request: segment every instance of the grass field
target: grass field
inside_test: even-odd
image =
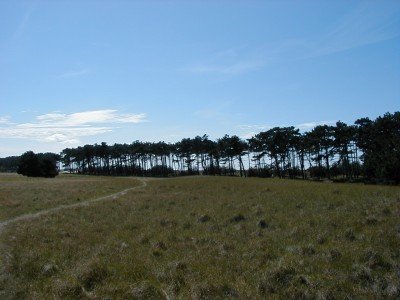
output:
[[[78,176],[64,175],[54,179],[32,178],[23,177],[15,174],[0,174],[0,221],[28,213],[32,213],[61,205],[66,205],[95,198],[101,196],[114,193],[136,184],[129,178],[92,177],[86,176]]]
[[[359,298],[400,297],[400,187],[321,183],[272,179],[217,177],[189,177],[149,181],[147,186],[129,192],[115,200],[95,203],[87,207],[77,207],[7,225],[0,237],[1,251],[0,298],[11,299],[31,298],[36,299],[58,298],[125,299],[191,298],[196,299],[240,298],[293,298],[306,297],[323,299],[353,297]],[[24,213],[73,202],[86,200],[117,191],[139,183],[131,179],[71,176],[53,179],[27,179],[16,176],[0,176],[0,215],[2,220]]]

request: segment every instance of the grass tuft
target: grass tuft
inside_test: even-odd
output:
[[[77,279],[80,283],[86,290],[90,291],[94,289],[96,285],[100,284],[108,275],[109,273],[106,267],[102,264],[96,259],[94,259],[85,264],[81,266],[78,274],[77,275]]]
[[[372,269],[381,268],[386,270],[390,270],[392,266],[389,262],[384,259],[382,255],[375,251],[371,249],[367,249],[364,253],[361,259],[363,263],[367,264],[368,267]]]
[[[345,238],[349,241],[353,241],[356,240],[356,236],[353,228],[347,228],[344,233]]]
[[[354,264],[352,267],[351,278],[352,281],[365,287],[370,287],[374,284],[374,279],[370,268],[363,265]]]
[[[135,285],[126,293],[124,298],[132,299],[145,300],[153,300],[164,299],[166,298],[162,291],[149,282],[145,281],[139,283]]]
[[[208,222],[211,218],[207,215],[202,215],[198,218],[198,222],[203,223]]]
[[[261,221],[260,219],[257,223],[257,226],[260,228],[264,229],[268,227],[268,223],[263,219]]]
[[[228,299],[239,298],[239,295],[237,291],[233,288],[227,284],[218,285],[212,284],[203,283],[201,284],[193,287],[191,291],[191,298],[196,300],[215,299]]]
[[[230,219],[230,222],[235,223],[237,223],[245,220],[245,218],[242,214],[238,214],[234,216]]]
[[[276,293],[289,284],[290,284],[296,274],[295,268],[290,266],[282,266],[268,272],[267,273],[264,279],[260,282],[259,286],[259,290],[260,294],[264,295],[272,293]]]
[[[365,223],[367,224],[365,225],[374,225],[378,224],[378,219],[374,216],[368,216],[366,219]]]

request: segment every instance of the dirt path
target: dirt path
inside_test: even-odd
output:
[[[42,210],[34,213],[26,214],[19,216],[0,222],[0,235],[5,227],[10,224],[21,221],[33,219],[43,215],[45,215],[58,212],[62,210],[67,209],[78,207],[85,207],[97,202],[110,200],[114,200],[124,195],[128,192],[134,190],[148,186],[146,182],[153,179],[147,178],[133,178],[140,181],[141,183],[139,186],[131,187],[110,195],[104,196],[97,198],[81,202],[67,205],[62,205],[48,209]]]

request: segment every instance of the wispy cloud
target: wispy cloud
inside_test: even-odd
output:
[[[258,56],[257,53],[253,53],[246,46],[236,47],[222,50],[214,53],[209,57],[188,65],[182,70],[195,74],[204,74],[217,75],[227,77],[235,76],[246,73],[258,70],[264,67],[266,63],[264,59]]]
[[[215,123],[215,121],[220,122],[224,122],[228,121],[231,117],[235,116],[237,114],[233,114],[230,112],[232,105],[232,101],[228,100],[226,101],[215,101],[214,105],[211,107],[204,107],[200,109],[194,111],[193,114],[196,118],[197,117],[205,119],[212,119]]]
[[[400,25],[398,14],[400,7],[397,3],[386,2],[378,4],[374,2],[363,2],[357,5],[325,28],[321,28],[318,35],[310,36],[295,36],[273,41],[251,48],[244,46],[223,49],[184,68],[185,71],[195,74],[203,74],[216,75],[227,78],[259,70],[275,64],[284,63],[330,55],[382,42],[399,37],[400,33],[398,29]]]
[[[88,74],[92,72],[91,71],[89,68],[83,68],[85,69],[76,70],[63,73],[57,76],[59,78],[67,78],[83,76]]]
[[[18,16],[19,18],[18,22],[15,28],[4,41],[4,44],[0,44],[1,48],[10,46],[15,43],[19,41],[22,37],[23,38],[26,31],[28,29],[31,17],[35,9],[36,4],[35,1],[30,1],[32,2],[27,2],[26,9],[21,16]]]
[[[28,24],[30,17],[31,13],[31,9],[24,14],[24,15],[12,37],[12,41],[16,40],[24,33],[25,29]]]
[[[336,121],[320,121],[316,122],[310,122],[298,124],[293,127],[300,129],[300,131],[305,131],[310,130],[317,126],[322,125],[332,125],[336,123]]]
[[[10,121],[10,117],[8,116],[0,116],[0,124],[8,124],[12,123]]]
[[[325,28],[321,28],[320,34],[312,36],[299,36],[271,42],[262,46],[257,50],[259,54],[265,61],[268,59],[268,64],[272,64],[313,58],[330,55],[382,42],[399,37],[400,33],[398,29],[400,25],[400,20],[398,16],[400,8],[396,2],[383,2],[378,4],[374,2],[363,2],[357,5]]]
[[[117,123],[121,124],[126,123],[136,124],[145,121],[146,115],[142,113],[140,114],[121,114],[116,110],[109,109],[105,110],[98,110],[81,112],[69,114],[55,113],[50,113],[37,116],[35,122],[27,123],[14,124],[3,122],[6,126],[0,126],[0,138],[19,138],[51,142],[78,144],[81,137],[93,136],[113,131],[116,128],[111,125]],[[7,122],[9,119],[5,119]]]
[[[15,138],[28,139],[47,142],[56,142],[68,144],[76,144],[80,142],[79,138],[82,137],[93,136],[112,131],[112,127],[80,127],[68,128],[56,126],[50,127],[41,127],[35,124],[27,125],[29,124],[22,124],[14,127],[4,128],[0,128],[0,138]]]
[[[326,33],[323,37],[315,41],[314,49],[305,56],[309,58],[327,55],[385,41],[399,36],[398,26],[400,25],[400,21],[396,16],[395,10],[399,10],[398,7],[392,7],[386,3],[382,3],[382,5],[377,5],[373,2],[364,2],[353,10],[336,21]]]
[[[241,130],[267,130],[273,128],[273,126],[267,125],[257,124],[253,124],[255,125],[242,125],[236,126]]]
[[[20,112],[22,113],[36,113],[39,111],[35,110],[29,109],[25,109]]]
[[[212,73],[216,74],[233,76],[252,71],[254,71],[261,68],[265,65],[264,61],[258,60],[260,61],[241,61],[229,64],[200,64],[189,67],[187,70],[193,73]]]
[[[110,109],[105,110],[98,110],[81,112],[69,114],[55,113],[51,113],[40,115],[36,117],[39,125],[57,124],[65,126],[76,126],[94,123],[136,123],[143,122],[147,114],[119,114],[116,110]]]
[[[212,118],[217,117],[221,115],[220,111],[216,109],[202,109],[194,112],[194,115],[198,117],[207,118]]]
[[[252,125],[241,125],[237,126],[237,128],[243,132],[239,134],[240,137],[244,139],[249,139],[256,135],[257,134],[263,131],[266,131],[272,128],[273,128],[273,126],[260,124],[254,124]]]
[[[253,132],[248,132],[240,134],[239,137],[242,139],[250,139],[255,136],[258,132],[255,132],[251,131]]]
[[[237,128],[241,131],[242,131],[241,137],[246,139],[250,138],[259,133],[263,131],[266,131],[275,127],[284,127],[293,126],[297,129],[298,129],[302,132],[311,130],[315,127],[319,125],[332,125],[336,123],[336,121],[335,121],[329,120],[331,121],[316,121],[303,123],[295,125],[281,125],[283,124],[277,125],[256,124],[250,125],[238,125]]]

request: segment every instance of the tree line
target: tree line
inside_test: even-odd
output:
[[[34,177],[44,177],[53,178],[59,174],[59,164],[61,160],[61,156],[58,154],[47,152],[49,153],[38,153],[36,154],[32,151],[26,151],[23,155],[19,156],[11,156],[3,158],[0,158],[0,172],[6,172],[17,173],[25,176]]]
[[[30,150],[23,155],[0,158],[0,172],[17,172],[30,176],[55,177],[58,173],[57,163],[61,163],[67,172],[92,175],[147,176],[171,176],[203,174],[208,175],[229,175],[266,177],[327,179],[346,181],[359,181],[400,183],[400,111],[392,114],[388,113],[373,120],[361,117],[350,126],[340,121],[333,125],[319,125],[307,132],[302,132],[294,127],[275,127],[257,134],[247,140],[227,135],[215,141],[209,139],[207,135],[185,138],[175,143],[158,142],[154,143],[136,141],[130,144],[120,144],[108,145],[104,143],[64,149],[61,154],[45,153],[34,154]]]
[[[334,125],[319,125],[307,132],[302,132],[293,126],[272,128],[254,135],[251,139],[244,140],[235,135],[226,135],[214,141],[206,135],[183,139],[175,143],[158,142],[154,143],[136,141],[130,144],[120,144],[108,145],[104,143],[64,149],[61,153],[61,161],[65,169],[72,173],[96,175],[143,176],[170,176],[202,174],[207,175],[231,175],[267,177],[274,176],[282,178],[324,178],[349,181],[363,180],[368,181],[400,183],[400,112],[386,114],[375,119],[363,118],[356,120],[351,126],[339,121]]]

